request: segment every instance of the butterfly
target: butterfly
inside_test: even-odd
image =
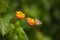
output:
[[[42,23],[42,21],[38,19],[35,19],[35,25],[41,25]]]

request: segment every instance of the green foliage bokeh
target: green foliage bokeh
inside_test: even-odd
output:
[[[0,0],[0,40],[60,40],[60,0]],[[42,25],[33,26],[33,27],[29,26],[26,21],[25,19],[21,20],[16,18],[16,11],[21,11],[25,13],[26,17],[29,17],[38,19],[42,21]],[[34,27],[38,27],[36,28],[32,28]],[[40,36],[35,36],[38,35]]]

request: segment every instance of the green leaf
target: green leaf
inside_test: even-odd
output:
[[[24,31],[22,27],[20,27],[15,30],[17,31],[19,38],[20,36],[20,40],[28,40],[28,38]]]
[[[0,18],[0,31],[3,36],[8,32],[9,28],[9,23],[12,17],[11,15],[7,15],[3,18]]]
[[[14,24],[18,27],[20,26],[20,22],[18,21]]]

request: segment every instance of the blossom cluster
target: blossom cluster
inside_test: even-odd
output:
[[[43,23],[40,21],[41,20],[31,18],[29,17],[27,17],[26,20],[27,23],[32,26],[35,25],[39,25]],[[16,18],[21,19],[25,18],[25,14],[24,13],[20,11],[16,11]]]

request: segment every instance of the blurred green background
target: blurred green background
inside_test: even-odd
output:
[[[22,37],[21,35],[27,35],[25,36],[27,39],[25,40],[56,40],[60,40],[60,0],[0,0],[0,40],[24,40],[26,39],[22,39],[24,38],[24,36]],[[16,11],[21,11],[25,13],[27,19],[27,17],[29,17],[38,19],[42,21],[42,25],[37,25],[32,27],[27,24],[25,19],[21,20],[16,18],[15,14],[16,16]],[[18,26],[22,27],[23,30],[22,33],[26,33],[24,34],[19,33],[21,32],[21,29],[17,30],[16,26]],[[35,27],[37,28],[34,28]]]

